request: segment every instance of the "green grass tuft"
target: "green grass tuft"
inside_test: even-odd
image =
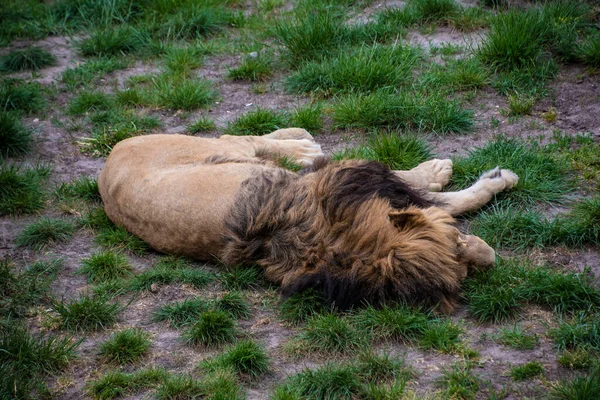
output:
[[[557,362],[562,365],[570,369],[577,370],[583,370],[588,369],[594,365],[594,351],[586,349],[585,347],[576,347],[572,350],[566,349],[562,351],[559,358],[557,358]]]
[[[17,79],[4,79],[0,81],[0,110],[5,111],[13,111],[21,113],[29,113],[41,111],[45,108],[47,103],[42,92],[42,86],[36,82],[27,82]]]
[[[61,184],[56,190],[56,196],[60,199],[81,199],[96,202],[101,202],[101,198],[98,187],[98,180],[86,176]]]
[[[600,321],[598,321],[597,315],[587,315],[585,312],[575,316],[572,321],[561,321],[558,327],[549,331],[549,336],[554,339],[559,349],[574,349],[579,348],[591,350],[600,351]]]
[[[351,400],[357,397],[361,393],[362,387],[355,370],[352,366],[341,366],[334,364],[328,364],[315,370],[306,369],[299,373],[286,379],[282,385],[276,389],[276,395],[274,398],[279,400],[288,399],[327,400]]]
[[[206,117],[201,117],[187,127],[189,133],[193,134],[197,133],[201,133],[211,131],[216,129],[216,125],[215,125],[214,121]]]
[[[248,56],[244,57],[241,63],[238,67],[228,70],[228,77],[234,80],[246,80],[255,82],[260,81],[264,81],[271,77],[273,74],[272,58],[266,54],[261,53],[255,56]]]
[[[215,358],[204,362],[203,367],[209,370],[216,370],[220,369],[231,370],[242,377],[247,377],[253,380],[257,379],[269,371],[269,358],[263,347],[250,340],[243,340],[226,349],[222,354]]]
[[[439,385],[444,388],[444,390],[448,397],[454,399],[465,399],[463,400],[475,399],[475,395],[479,391],[481,383],[481,379],[472,373],[470,364],[454,364],[451,368],[444,370],[443,374],[439,381]]]
[[[408,170],[429,159],[432,155],[431,150],[424,140],[412,135],[400,135],[392,133],[381,133],[370,137],[365,145],[346,149],[333,155],[333,160],[348,159],[361,159],[378,161],[386,165],[393,170]]]
[[[424,349],[434,349],[446,353],[452,352],[457,350],[461,342],[460,335],[464,330],[459,326],[450,321],[435,321],[435,322],[428,324],[424,330],[422,335],[418,340],[419,346]]]
[[[236,332],[235,323],[229,314],[222,311],[206,311],[199,315],[198,321],[191,326],[185,331],[183,336],[189,344],[206,346],[208,347],[217,346],[232,342],[236,339]]]
[[[404,359],[396,359],[387,354],[380,355],[372,352],[365,352],[359,356],[355,366],[358,374],[362,380],[370,383],[379,382],[406,381],[416,377],[415,371],[406,365]]]
[[[122,309],[121,305],[114,303],[111,304],[107,299],[84,295],[77,299],[67,302],[62,301],[54,305],[54,310],[60,315],[60,328],[72,331],[96,331],[109,328],[115,324],[117,315]]]
[[[249,266],[241,265],[227,270],[219,274],[219,280],[224,289],[237,291],[251,289],[259,287],[262,279],[262,272],[258,266]]]
[[[341,354],[354,353],[366,345],[365,338],[351,325],[349,320],[332,314],[312,316],[307,322],[302,333],[298,337],[299,342],[302,343],[302,352],[319,352],[329,354]]]
[[[69,102],[68,113],[72,115],[79,115],[90,112],[97,111],[106,111],[111,109],[114,105],[112,96],[99,91],[82,91]]]
[[[577,50],[577,55],[585,65],[587,65],[592,68],[600,68],[600,35],[596,35],[587,38],[581,43]]]
[[[3,157],[11,157],[26,154],[30,150],[31,146],[33,130],[24,126],[18,116],[10,112],[0,111],[0,159]]]
[[[215,300],[215,308],[218,310],[223,311],[229,314],[234,318],[247,318],[251,315],[249,306],[240,293],[236,292],[229,292],[222,295],[220,299]]]
[[[162,306],[155,311],[152,317],[153,321],[168,321],[171,327],[178,328],[192,324],[198,319],[203,312],[208,311],[210,306],[207,301],[199,298],[192,299],[187,299],[181,302],[170,303]]]
[[[100,354],[106,361],[118,364],[130,364],[138,361],[147,354],[151,344],[148,333],[139,329],[130,328],[115,333],[107,340],[100,345]]]
[[[93,398],[107,400],[117,398],[143,390],[152,388],[164,384],[168,377],[168,373],[162,369],[149,368],[140,370],[133,373],[126,373],[119,371],[113,371],[108,373],[99,379],[88,383],[86,390]]]
[[[544,373],[544,367],[538,361],[534,361],[515,367],[511,368],[510,374],[514,381],[519,381],[528,380],[540,375]]]
[[[239,117],[234,121],[229,123],[225,131],[226,134],[235,135],[263,135],[287,126],[287,118],[281,113],[270,109],[256,108],[258,109],[246,113]]]
[[[31,213],[43,209],[46,196],[42,188],[42,184],[48,177],[50,173],[50,169],[44,166],[39,166],[32,168],[20,168],[13,165],[7,166],[0,162],[0,215],[15,215]]]
[[[562,381],[553,388],[550,392],[548,398],[552,400],[593,400],[600,397],[600,376],[599,371],[595,371],[586,376],[577,377],[569,381]]]
[[[152,81],[153,87],[151,94],[154,98],[153,103],[158,106],[172,109],[191,110],[206,107],[213,103],[217,96],[210,81],[202,79],[190,79],[183,77],[164,74],[157,77]]]
[[[185,75],[189,75],[193,69],[199,68],[203,64],[206,51],[204,48],[196,46],[190,46],[186,47],[173,47],[169,48],[166,54],[166,59],[165,63],[167,70],[174,74]]]
[[[396,306],[385,306],[378,308],[370,306],[358,311],[354,318],[355,323],[359,329],[366,332],[367,336],[376,339],[382,339],[406,342],[421,337],[429,325],[429,319],[427,315],[419,311],[404,305],[398,305]]]
[[[61,80],[65,84],[67,89],[70,90],[90,85],[99,83],[99,80],[110,73],[127,67],[128,63],[124,59],[114,57],[112,58],[104,57],[92,59],[85,63],[74,68],[69,68],[63,72]]]
[[[105,282],[122,278],[126,278],[132,276],[132,268],[126,257],[120,254],[111,252],[99,252],[92,255],[88,258],[82,260],[82,267],[76,272],[79,274],[87,275],[89,283],[94,283]]]
[[[117,251],[127,250],[135,254],[140,255],[147,251],[149,247],[146,243],[139,238],[128,232],[125,228],[121,227],[111,226],[113,227],[101,229],[98,233],[95,240],[100,245],[110,250]]]
[[[290,115],[290,125],[296,127],[302,128],[314,134],[320,132],[323,127],[322,112],[323,112],[321,103],[313,103],[293,109]]]
[[[20,50],[14,50],[1,57],[0,58],[0,71],[15,72],[30,70],[36,71],[56,64],[56,59],[52,53],[38,47],[30,47]]]
[[[174,268],[159,262],[152,268],[146,270],[136,275],[127,285],[127,290],[135,291],[150,290],[154,284],[159,285],[164,285],[176,283],[186,283],[191,285],[198,289],[204,288],[206,285],[214,280],[214,275],[204,269],[195,267],[180,267]]]
[[[295,294],[282,301],[279,307],[281,318],[293,324],[297,325],[318,314],[326,313],[329,309],[329,308],[322,294],[312,289],[310,289],[298,294]]]
[[[522,327],[518,325],[514,325],[513,329],[500,329],[500,333],[496,341],[504,345],[510,346],[512,348],[520,350],[532,350],[539,342],[539,337],[535,334],[530,335],[525,333],[522,328]]]
[[[227,371],[219,371],[219,372],[200,381],[196,380],[191,377],[178,375],[173,377],[168,377],[163,384],[158,390],[157,395],[157,399],[163,400],[178,399],[194,399],[198,398],[217,399],[240,400],[244,398],[241,393],[241,389],[234,376]]]
[[[78,45],[81,54],[86,57],[110,57],[134,53],[140,53],[148,50],[150,46],[150,38],[147,33],[136,29],[127,25],[102,29],[91,33],[90,37],[82,40]]]
[[[22,247],[27,247],[38,251],[43,249],[47,246],[57,243],[62,243],[68,241],[72,236],[75,230],[74,226],[71,222],[61,218],[40,217],[39,219],[29,225],[17,236],[16,241],[17,246]]]

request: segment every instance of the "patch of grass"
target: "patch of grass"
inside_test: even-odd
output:
[[[458,187],[463,188],[471,185],[477,180],[481,172],[492,169],[498,166],[504,169],[509,169],[519,175],[519,183],[510,191],[501,193],[496,196],[496,204],[515,204],[519,206],[532,205],[538,202],[553,203],[561,202],[572,189],[572,183],[568,176],[570,167],[565,159],[553,156],[547,149],[535,143],[529,145],[519,139],[498,136],[484,147],[471,150],[466,157],[454,159],[453,168],[453,181]]]
[[[313,316],[307,321],[304,329],[299,336],[298,340],[302,345],[301,352],[318,352],[328,354],[343,354],[354,353],[366,345],[365,337],[351,325],[349,320],[333,314],[327,314]]]
[[[76,356],[76,349],[80,343],[74,341],[68,337],[39,337],[32,334],[23,326],[16,323],[10,323],[0,328],[0,397],[8,399],[19,398],[30,398],[32,390],[42,383],[46,375],[56,373],[66,367]]]
[[[304,93],[311,92],[327,96],[339,93],[369,93],[381,88],[398,87],[407,84],[412,78],[412,71],[419,57],[419,52],[412,47],[399,45],[387,46],[376,45],[372,47],[362,47],[356,50],[342,52],[332,58],[328,58],[320,62],[312,62],[303,64],[299,69],[287,78],[286,83],[287,90],[292,93]]]
[[[250,340],[243,340],[226,349],[222,354],[215,358],[204,362],[203,367],[209,370],[226,369],[230,369],[242,377],[246,377],[255,380],[269,371],[269,358],[263,347]]]
[[[31,147],[33,130],[24,126],[18,116],[10,112],[0,111],[0,159],[3,157],[10,157],[22,155],[28,153]]]
[[[69,68],[63,72],[61,80],[66,86],[68,90],[72,90],[81,87],[87,86],[91,84],[97,84],[99,80],[107,74],[127,67],[127,61],[121,58],[113,57],[102,57],[98,58],[92,59],[85,63],[74,68]]]
[[[322,293],[312,289],[310,289],[298,294],[295,294],[285,299],[279,306],[279,310],[281,318],[288,322],[297,325],[318,314],[326,313],[330,309]]]
[[[90,36],[78,43],[79,50],[84,57],[110,57],[147,51],[150,46],[150,38],[147,33],[136,29],[128,25],[120,26],[102,29],[92,32]]]
[[[191,285],[198,289],[201,289],[214,280],[214,275],[204,269],[195,267],[174,269],[169,266],[159,264],[138,274],[127,284],[127,289],[133,291],[150,290],[154,284],[159,285],[164,285],[176,283],[186,283]]]
[[[600,35],[594,35],[596,36],[591,36],[584,39],[577,49],[577,55],[585,65],[587,65],[592,68],[600,68]]]
[[[223,294],[219,300],[215,300],[215,308],[218,310],[223,311],[230,314],[234,318],[248,318],[250,315],[250,309],[247,303],[239,292],[229,292]]]
[[[93,283],[104,282],[122,278],[126,278],[132,276],[132,268],[126,257],[120,254],[112,252],[98,252],[82,260],[82,266],[76,273],[88,276],[88,282]]]
[[[184,332],[183,336],[189,344],[198,345],[209,347],[217,346],[235,341],[236,333],[235,322],[229,314],[222,311],[204,311],[199,317],[197,322],[192,325]]]
[[[258,108],[244,114],[229,124],[225,130],[225,134],[236,135],[263,135],[287,126],[287,119],[285,115],[280,112],[268,109]]]
[[[590,350],[580,346],[581,347],[576,347],[572,350],[566,349],[562,351],[559,358],[557,358],[557,362],[562,365],[573,370],[586,369],[590,368],[594,363],[594,352]]]
[[[520,115],[530,115],[535,102],[535,98],[529,95],[515,92],[514,94],[509,94],[508,97],[509,109],[508,111],[509,115],[517,116]]]
[[[180,375],[172,377],[168,377],[160,388],[157,393],[157,398],[161,400],[174,399],[194,399],[198,398],[242,400],[243,398],[240,386],[233,375],[227,371],[219,371],[219,372],[200,381],[194,379],[188,376],[184,376]]]
[[[575,316],[572,321],[561,321],[558,327],[549,332],[549,336],[554,339],[559,349],[571,349],[580,348],[600,351],[600,322],[595,314],[582,313]]]
[[[187,299],[181,302],[177,302],[164,305],[157,309],[153,314],[152,321],[167,321],[171,327],[178,328],[189,325],[196,321],[203,312],[208,311],[210,306],[207,301],[199,298],[192,299]]]
[[[152,388],[164,384],[168,377],[168,373],[162,369],[151,368],[139,370],[133,373],[126,373],[119,371],[113,371],[108,373],[99,379],[95,381],[88,383],[86,390],[93,398],[106,400],[118,398],[122,396],[146,389]]]
[[[139,329],[130,328],[114,333],[111,337],[101,344],[100,349],[100,354],[106,361],[118,364],[130,364],[138,361],[147,354],[151,344],[148,333]]]
[[[492,78],[491,86],[497,90],[500,94],[507,95],[515,93],[519,93],[523,96],[529,96],[537,99],[548,94],[546,83],[557,75],[558,71],[558,66],[554,61],[550,60],[538,63],[531,63],[515,70],[506,70],[496,71],[496,75]]]
[[[274,398],[279,400],[288,399],[327,400],[350,400],[355,398],[361,393],[362,387],[355,370],[352,366],[348,366],[332,364],[328,364],[315,370],[305,369],[301,372],[286,379],[282,385],[276,389]]]
[[[480,378],[473,374],[471,370],[472,368],[470,364],[466,363],[467,364],[454,364],[450,369],[445,369],[442,376],[439,381],[439,385],[444,388],[444,392],[451,398],[456,399],[462,399],[466,400],[471,399],[475,399],[475,394],[479,391],[481,383]]]
[[[15,215],[31,213],[43,209],[46,196],[42,188],[43,183],[48,177],[50,173],[50,168],[43,166],[39,166],[31,168],[22,168],[12,165],[8,166],[0,162],[0,215]]]
[[[90,209],[82,216],[81,221],[82,226],[90,229],[97,230],[111,228],[115,226],[110,220],[106,214],[104,207],[100,206],[101,207],[95,207]]]
[[[74,226],[71,222],[61,218],[40,217],[39,219],[25,227],[21,233],[16,237],[16,243],[18,247],[27,247],[38,251],[43,249],[47,246],[57,243],[62,243],[68,241],[72,236],[75,230]]]
[[[88,295],[82,295],[79,299],[75,299],[69,302],[62,301],[55,304],[53,309],[60,315],[60,327],[67,330],[79,332],[80,331],[96,331],[111,327],[116,321],[116,316],[123,309],[118,303],[111,303],[106,299],[98,297],[92,297]]]
[[[225,290],[231,290],[235,291],[251,289],[259,287],[262,279],[262,272],[258,266],[246,266],[242,265],[232,268],[230,268],[219,274],[219,281]]]
[[[473,111],[464,109],[456,100],[449,100],[438,94],[427,96],[412,92],[404,91],[396,93],[389,93],[385,91],[378,91],[370,94],[352,94],[339,99],[334,105],[332,117],[337,128],[357,128],[362,129],[387,128],[392,130],[399,129],[418,129],[427,130],[442,134],[451,133],[466,133],[472,128],[473,120]]]
[[[97,179],[94,179],[84,175],[83,177],[64,183],[57,187],[56,192],[56,196],[60,199],[80,199],[95,202],[101,202],[101,197],[99,192]]]
[[[511,368],[510,373],[513,380],[518,381],[528,380],[533,378],[544,373],[544,367],[538,361],[534,361],[515,367]]]
[[[27,113],[38,112],[44,109],[47,103],[42,92],[42,86],[36,82],[27,82],[17,79],[4,79],[0,81],[0,110],[5,111],[14,111],[20,113]]]
[[[413,19],[421,23],[442,22],[446,22],[451,18],[459,13],[460,9],[458,3],[454,0],[410,0],[407,4],[408,11],[413,14]]]
[[[56,29],[56,21],[51,14],[49,8],[46,4],[40,3],[34,0],[5,0],[0,5],[0,21],[3,21],[0,25],[0,46],[9,46],[14,39],[19,38],[42,39],[51,32]]]
[[[56,59],[53,54],[41,48],[32,46],[21,50],[14,50],[1,57],[0,58],[0,71],[15,72],[30,70],[36,71],[43,68],[56,64]]]
[[[381,339],[400,341],[410,341],[422,336],[429,324],[429,319],[427,315],[406,305],[398,305],[396,306],[385,306],[378,308],[370,306],[358,311],[354,318],[354,322],[359,329],[365,332],[367,336],[376,340]]]
[[[161,19],[156,24],[156,28],[153,35],[161,39],[197,39],[214,35],[222,31],[223,27],[230,22],[232,17],[231,13],[221,7],[209,6],[201,4],[188,3],[170,15],[162,15],[164,12],[158,12],[156,17]]]
[[[158,106],[172,109],[191,110],[206,107],[214,102],[216,98],[216,92],[212,89],[212,85],[209,81],[202,79],[190,79],[179,76],[174,76],[163,74],[152,80],[153,90],[151,94],[153,97],[153,103]]]
[[[365,145],[346,149],[333,155],[333,160],[346,159],[361,159],[378,161],[386,165],[393,170],[408,170],[429,159],[432,155],[430,147],[421,139],[416,136],[408,135],[400,135],[392,133],[381,133],[370,137]]]
[[[514,325],[512,329],[501,328],[500,333],[496,341],[502,344],[518,350],[532,350],[537,345],[539,341],[539,337],[535,334],[530,335],[525,333],[520,325]]]
[[[553,308],[558,313],[574,313],[581,311],[588,310],[590,306],[597,307],[600,303],[600,291],[594,287],[589,277],[585,274],[568,273],[564,274],[544,266],[534,266],[525,260],[515,259],[500,259],[496,268],[476,273],[472,278],[466,280],[463,286],[470,313],[479,320],[496,322],[510,319],[517,315],[524,304],[532,303]]]
[[[228,70],[228,77],[234,80],[246,80],[255,82],[260,81],[265,81],[273,75],[273,60],[269,55],[262,53],[257,53],[257,56],[248,56],[244,57],[241,63],[238,67]]]
[[[474,90],[485,87],[490,82],[490,74],[487,68],[475,57],[447,60],[444,66],[437,64],[433,64],[419,76],[419,84],[425,88],[430,90],[437,91],[444,89],[448,91],[459,91]]]
[[[114,227],[101,229],[96,236],[95,241],[102,246],[108,249],[115,251],[127,250],[135,254],[141,255],[149,249],[149,247],[144,241],[130,233],[124,227]]]
[[[404,359],[397,359],[392,357],[388,354],[384,354],[380,355],[372,352],[366,352],[361,354],[355,364],[356,372],[363,382],[376,383],[399,381],[406,381],[416,377],[415,371],[406,365]]]
[[[487,28],[489,24],[489,16],[484,10],[478,7],[465,7],[457,14],[451,16],[448,23],[456,29],[463,32],[472,32],[481,29]]]
[[[419,346],[424,349],[434,349],[446,353],[456,351],[461,342],[460,335],[463,331],[461,327],[450,321],[440,321],[442,320],[428,324],[425,328],[421,336],[418,340]]]
[[[165,57],[166,58],[165,63],[166,67],[171,73],[183,75],[189,75],[193,69],[199,68],[203,64],[206,53],[206,49],[198,46],[190,46],[186,47],[172,47],[167,50]]]
[[[600,397],[600,375],[597,370],[596,373],[591,373],[587,376],[578,377],[569,381],[562,381],[553,388],[550,392],[548,398],[554,400],[592,400]]]
[[[314,103],[312,104],[308,104],[304,106],[298,107],[291,112],[290,117],[290,125],[296,127],[302,128],[314,134],[320,132],[323,127],[322,112],[323,112],[321,103]]]
[[[70,101],[68,109],[68,113],[72,115],[79,115],[90,112],[97,111],[106,111],[111,109],[114,105],[112,96],[99,91],[86,91],[81,92]]]
[[[212,120],[207,117],[201,117],[187,127],[188,131],[193,134],[196,133],[201,133],[211,131],[216,129],[216,126],[213,120]]]

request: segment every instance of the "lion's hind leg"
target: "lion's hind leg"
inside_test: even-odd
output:
[[[304,129],[300,128],[286,128],[284,129],[280,129],[270,133],[262,136],[264,138],[279,140],[301,140],[305,139],[314,142],[314,138],[309,132]]]
[[[468,188],[457,192],[448,192],[430,193],[429,197],[433,200],[439,203],[439,207],[443,209],[453,216],[459,215],[480,208],[487,203],[498,193],[504,190],[512,189],[518,182],[518,176],[510,170],[497,168],[483,173],[475,184]]]

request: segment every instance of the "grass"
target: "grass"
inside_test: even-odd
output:
[[[377,383],[399,381],[405,381],[416,377],[415,371],[406,365],[404,359],[398,359],[393,357],[388,354],[379,354],[372,352],[365,352],[360,354],[355,364],[357,374],[364,382]]]
[[[228,70],[228,77],[234,80],[245,80],[255,82],[265,81],[273,75],[273,65],[272,67],[273,60],[269,55],[261,53],[257,53],[256,56],[252,55],[244,57],[238,67]]]
[[[433,64],[419,75],[419,80],[418,85],[428,90],[437,91],[443,90],[451,93],[455,91],[464,91],[481,89],[490,83],[490,74],[487,68],[475,57],[462,58],[447,60],[444,66],[437,64]]]
[[[248,267],[250,266],[239,266],[227,269],[219,274],[219,281],[224,289],[237,291],[251,289],[259,287],[262,279],[262,272],[258,266]]]
[[[350,366],[331,364],[328,364],[315,370],[305,369],[301,372],[288,378],[276,389],[274,399],[280,400],[300,398],[308,400],[341,400],[345,399],[350,400],[356,398],[362,391],[361,383],[354,368]]]
[[[434,349],[444,353],[452,352],[457,350],[461,341],[460,338],[460,334],[464,331],[461,327],[450,321],[437,321],[427,325],[418,341],[420,347],[424,349]]]
[[[125,228],[113,226],[113,227],[101,229],[94,240],[103,247],[113,251],[120,251],[125,250],[140,255],[149,249],[149,246],[144,241],[125,230]]]
[[[42,187],[43,183],[48,177],[50,173],[50,168],[41,165],[31,168],[22,168],[12,165],[8,166],[0,161],[0,215],[15,215],[31,213],[39,210],[44,207],[45,195]]]
[[[497,322],[506,320],[516,317],[524,305],[530,303],[552,308],[559,313],[574,313],[596,307],[600,304],[600,292],[596,289],[588,276],[584,274],[566,273],[555,271],[543,266],[534,266],[525,260],[513,259],[500,259],[496,267],[487,271],[476,273],[474,277],[464,282],[464,295],[467,301],[470,314],[481,321],[490,321]]]
[[[231,370],[240,376],[255,380],[269,371],[269,359],[263,347],[250,340],[243,340],[228,348],[221,354],[215,358],[206,361],[202,364],[204,368],[214,371],[220,369]]]
[[[151,94],[154,98],[153,102],[156,106],[179,110],[192,110],[207,107],[215,101],[216,97],[216,92],[212,89],[213,85],[209,81],[202,79],[190,79],[182,77],[167,75],[161,75],[152,80],[153,86],[153,91]]]
[[[0,111],[0,159],[3,157],[12,157],[27,154],[32,146],[33,130],[23,125],[19,117],[13,113],[10,112]]]
[[[354,318],[354,322],[360,331],[365,332],[367,336],[377,340],[391,340],[405,342],[420,338],[428,327],[429,319],[427,315],[423,313],[404,305],[397,306],[384,306],[380,308],[375,308],[371,306],[365,308],[358,311]]]
[[[62,218],[39,217],[39,219],[25,227],[17,237],[15,242],[18,247],[26,247],[38,251],[43,249],[49,245],[67,242],[73,235],[75,228],[71,222]]]
[[[86,275],[89,283],[98,283],[105,282],[122,278],[126,278],[132,276],[132,268],[126,257],[120,254],[112,252],[98,252],[82,260],[82,267],[76,271],[80,274]]]
[[[124,55],[134,53],[140,53],[148,50],[150,46],[150,38],[147,33],[136,29],[130,26],[125,25],[117,27],[102,29],[92,32],[88,38],[82,40],[78,45],[80,53],[85,57],[111,57]]]
[[[600,377],[596,370],[596,373],[592,373],[587,376],[577,377],[569,381],[562,381],[555,386],[550,392],[548,398],[554,400],[592,400],[598,398],[600,395]]]
[[[378,161],[386,165],[393,170],[408,170],[429,159],[432,155],[430,147],[421,139],[416,136],[410,135],[402,135],[391,133],[381,133],[370,136],[366,144],[351,148],[346,149],[333,155],[333,159],[361,159]]]
[[[18,72],[28,70],[36,71],[56,64],[56,57],[51,53],[38,47],[33,46],[20,50],[14,50],[1,57],[0,58],[0,71],[11,72]]]
[[[99,57],[90,60],[74,68],[66,69],[63,73],[61,79],[68,90],[72,90],[90,85],[98,84],[103,77],[110,73],[127,67],[128,63],[123,58],[115,57]]]
[[[499,135],[485,146],[470,151],[466,157],[457,158],[453,159],[453,181],[459,189],[472,185],[477,180],[482,171],[486,171],[499,166],[504,169],[509,169],[519,176],[519,182],[512,190],[498,194],[496,198],[496,204],[515,204],[519,206],[532,205],[539,202],[550,203],[559,203],[563,201],[573,187],[568,174],[570,170],[569,164],[564,158],[555,156],[546,148],[536,143],[528,144],[519,139]]]
[[[140,329],[130,328],[114,333],[111,337],[101,344],[100,349],[100,355],[107,361],[122,365],[140,361],[149,351],[151,344],[148,333]]]
[[[28,331],[26,327],[16,323],[12,323],[0,328],[0,372],[2,376],[0,380],[0,398],[30,398],[34,389],[44,386],[43,380],[48,375],[57,373],[69,365],[76,357],[76,349],[80,343],[74,341],[68,337],[59,338],[50,336],[46,337],[40,336],[35,336]]]
[[[595,69],[600,68],[600,35],[595,35],[587,38],[581,43],[577,50],[577,54],[583,63],[591,68]]]
[[[191,74],[192,70],[198,68],[203,64],[206,51],[203,47],[195,46],[190,46],[186,47],[172,47],[167,50],[165,57],[166,58],[165,63],[167,70],[174,74],[187,75]]]
[[[223,27],[231,20],[231,14],[223,8],[219,7],[209,7],[198,4],[188,3],[177,11],[170,15],[158,15],[161,23],[157,23],[157,28],[154,36],[161,39],[173,39],[177,40],[184,39],[197,39],[214,35],[222,31]]]
[[[522,350],[532,350],[539,343],[539,339],[538,335],[534,334],[528,334],[524,332],[523,328],[519,325],[515,324],[512,329],[501,328],[499,335],[496,340],[497,342],[515,349]]]
[[[289,118],[290,122],[290,126],[302,128],[314,134],[320,132],[323,127],[323,118],[322,120],[323,107],[319,102],[298,107],[292,110]]]
[[[285,115],[280,112],[268,109],[260,108],[256,108],[255,110],[247,112],[232,122],[228,124],[224,133],[232,135],[263,135],[287,126],[287,119]]]
[[[555,340],[556,344],[559,349],[576,349],[578,348],[590,350],[600,351],[600,325],[595,314],[582,313],[575,316],[572,321],[564,320],[560,322],[559,326],[549,332],[549,335]]]
[[[570,350],[568,349],[563,350],[557,360],[558,363],[570,369],[577,370],[586,370],[594,365],[594,356],[595,352],[593,350],[589,350],[584,347],[576,347]]]
[[[538,362],[534,361],[533,362],[529,362],[522,365],[511,368],[510,375],[514,381],[518,381],[529,380],[544,373],[544,369],[543,365]]]
[[[201,381],[196,380],[191,377],[182,375],[167,378],[162,386],[160,386],[157,392],[157,398],[162,400],[171,399],[189,399],[202,398],[239,400],[243,399],[239,385],[236,381],[234,376],[227,372],[220,372]]]
[[[235,341],[236,336],[236,330],[234,321],[229,314],[222,311],[212,311],[208,310],[200,314],[197,321],[186,330],[183,336],[188,343],[196,346],[200,345],[208,347],[214,347]]]
[[[97,179],[86,176],[82,176],[81,178],[75,179],[61,184],[56,188],[55,195],[60,199],[80,199],[95,202],[101,202],[101,197],[99,192]]]
[[[306,324],[298,339],[301,344],[298,349],[301,353],[306,352],[315,352],[327,354],[341,354],[354,353],[365,346],[365,339],[356,328],[351,325],[349,320],[332,314],[325,314],[323,315],[317,315],[309,319]]]
[[[218,310],[223,311],[231,315],[232,317],[237,319],[242,318],[248,318],[251,314],[249,306],[240,293],[236,292],[229,292],[223,294],[220,299],[215,301],[215,308]]]
[[[35,82],[27,82],[17,79],[9,79],[7,78],[0,81],[0,110],[5,111],[13,111],[27,114],[41,111],[46,107],[47,103],[42,92],[42,86]]]
[[[425,96],[418,93],[404,91],[397,93],[390,93],[386,91],[378,91],[370,94],[352,94],[339,99],[333,106],[332,117],[336,128],[348,128],[371,129],[377,128],[398,129],[412,129],[432,131],[440,134],[455,133],[465,133],[471,130],[473,122],[473,112],[465,109],[455,100],[450,100],[438,94],[430,96]]]
[[[202,268],[179,266],[174,268],[172,265],[164,264],[159,262],[152,268],[146,270],[138,274],[130,281],[126,283],[126,289],[130,291],[137,291],[150,290],[156,285],[164,285],[176,283],[186,283],[198,289],[204,288],[206,285],[214,280],[214,275]]]
[[[111,110],[114,106],[114,99],[108,94],[98,91],[87,91],[87,90],[79,93],[69,102],[68,113],[71,115],[79,115],[91,112]]]
[[[530,115],[533,107],[535,103],[535,98],[530,95],[516,92],[513,94],[508,94],[508,101],[509,107],[508,114],[513,116],[524,115]]]
[[[190,325],[199,318],[202,313],[209,310],[210,304],[205,300],[198,298],[187,299],[181,302],[169,303],[158,308],[153,314],[152,321],[165,321],[169,323],[171,327],[178,328]]]
[[[283,320],[292,324],[297,325],[304,322],[315,315],[327,312],[329,308],[322,294],[314,290],[310,289],[298,294],[295,294],[287,298],[280,303],[279,308],[280,315]]]
[[[445,21],[459,13],[460,8],[456,1],[452,0],[412,0],[407,3],[407,7],[415,20],[422,23],[428,23],[440,21]]]
[[[99,297],[92,297],[88,295],[82,295],[79,299],[75,299],[68,302],[63,301],[55,303],[54,310],[59,316],[59,324],[60,328],[75,332],[88,331],[96,331],[112,327],[116,323],[117,315],[123,308],[117,303],[110,303],[107,299]]]
[[[128,394],[132,394],[142,390],[160,386],[166,381],[168,374],[164,369],[149,368],[137,371],[133,373],[126,373],[119,371],[115,371],[109,372],[98,380],[88,383],[86,390],[93,398],[106,400],[118,398]]]
[[[341,53],[332,58],[303,64],[300,68],[287,78],[285,85],[289,92],[298,94],[311,92],[326,96],[342,93],[369,93],[381,88],[398,87],[405,85],[412,79],[412,71],[419,57],[419,52],[412,47],[399,45],[389,46],[376,45],[372,47],[361,47],[356,50]]]
[[[444,390],[447,396],[453,399],[462,399],[466,400],[471,399],[475,399],[475,395],[479,391],[481,383],[481,379],[472,373],[470,364],[460,364],[456,363],[450,368],[444,370],[442,376],[439,380],[439,384]]]
[[[201,133],[211,131],[216,129],[216,126],[213,120],[206,117],[202,117],[191,123],[187,128],[189,133],[193,134],[197,133]]]

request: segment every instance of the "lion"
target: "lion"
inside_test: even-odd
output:
[[[97,181],[108,217],[115,223],[141,238],[157,251],[235,266],[242,264],[256,264],[263,268],[267,279],[280,285],[283,297],[311,288],[320,291],[330,304],[346,310],[364,303],[379,304],[391,301],[419,302],[450,314],[455,309],[460,293],[460,284],[470,271],[495,264],[495,251],[478,237],[461,233],[455,226],[454,216],[479,208],[491,200],[494,195],[515,185],[519,178],[510,171],[497,168],[483,174],[473,186],[458,192],[440,192],[451,179],[452,160],[430,160],[408,171],[393,171],[379,162],[359,160],[328,161],[311,135],[303,129],[288,127],[263,136],[222,136],[218,139],[160,134],[128,138],[114,147]],[[306,168],[297,173],[281,168],[274,161],[279,157],[291,158]]]

